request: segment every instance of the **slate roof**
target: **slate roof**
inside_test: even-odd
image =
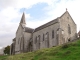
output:
[[[31,33],[35,30],[34,29],[27,27],[25,27],[25,32]]]
[[[17,39],[15,38],[12,40],[15,41]]]
[[[58,18],[57,18],[53,20],[39,27],[34,30],[34,32],[38,31],[49,26],[58,22]],[[68,13],[74,23],[75,25],[75,23],[67,10],[66,11],[66,12],[59,17],[60,19],[64,14]]]
[[[55,19],[39,27],[34,30],[34,32],[35,32],[47,27],[56,23],[58,23],[58,18]]]

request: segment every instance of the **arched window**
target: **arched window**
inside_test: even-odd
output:
[[[68,33],[71,34],[71,29],[69,23],[68,26]]]
[[[18,39],[18,43],[19,45],[20,38]]]
[[[54,30],[52,30],[52,38],[54,38]]]
[[[38,35],[38,38],[40,44],[40,35]]]
[[[38,45],[37,46],[39,50],[40,48],[40,35],[38,35]]]
[[[37,42],[37,35],[35,38],[35,45]]]
[[[44,36],[45,42],[45,47],[49,47],[49,32],[46,32]]]
[[[43,42],[44,40],[44,33],[43,35]]]
[[[43,41],[46,40],[50,39],[49,38],[49,33],[48,32],[44,34],[43,35]]]
[[[45,39],[48,40],[49,40],[49,33],[47,32],[45,36]]]

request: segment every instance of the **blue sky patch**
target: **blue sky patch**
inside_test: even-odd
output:
[[[46,11],[44,10],[43,9],[49,5],[46,3],[39,3],[35,5],[31,8],[30,9],[26,9],[22,8],[20,11],[21,13],[25,10],[25,11],[28,15],[29,13],[30,15],[33,19],[39,19],[43,17],[44,16],[45,16]]]

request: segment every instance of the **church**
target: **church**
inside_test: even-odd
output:
[[[19,24],[18,29],[17,29],[15,38],[13,39],[13,43],[11,44],[10,53],[12,54],[16,54],[28,52],[35,51],[40,49],[53,47],[56,46],[67,43],[76,39],[77,37],[77,27],[75,23],[67,10],[61,15],[61,16],[49,22],[34,29],[27,27],[26,28],[25,14],[23,13],[21,20]]]

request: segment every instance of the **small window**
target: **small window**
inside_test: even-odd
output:
[[[37,35],[35,38],[35,45],[37,42]]]
[[[59,30],[60,28],[57,29],[57,34],[59,34]]]
[[[68,26],[68,33],[71,34],[71,29],[69,23]]]
[[[59,31],[57,31],[57,34],[59,34]]]
[[[48,40],[49,36],[49,35],[48,31],[45,35],[45,39]]]
[[[43,42],[44,40],[44,33],[43,35]]]
[[[45,39],[47,39],[48,35],[46,33],[45,35]]]
[[[39,43],[40,41],[40,34],[38,37]]]
[[[18,40],[18,45],[19,43],[20,37]]]
[[[69,17],[66,18],[69,19]]]
[[[68,40],[69,43],[70,39],[70,37]]]
[[[54,29],[52,32],[52,38],[54,38]]]

